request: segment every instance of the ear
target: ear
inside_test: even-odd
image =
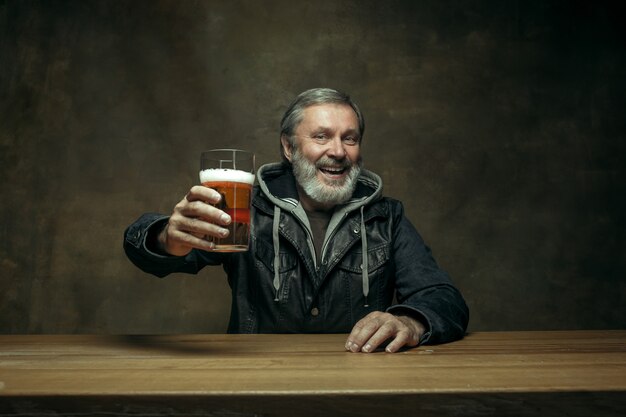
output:
[[[281,143],[284,155],[289,162],[292,162],[292,147],[290,142],[286,135],[282,134],[284,135],[281,135]]]

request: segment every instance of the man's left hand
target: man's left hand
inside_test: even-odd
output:
[[[395,316],[393,314],[377,311],[371,313],[356,323],[348,338],[345,346],[346,350],[353,352],[373,352],[384,342],[391,339],[384,351],[392,353],[397,351],[404,346],[413,347],[418,345],[420,338],[425,331],[424,325],[418,321],[408,316]]]

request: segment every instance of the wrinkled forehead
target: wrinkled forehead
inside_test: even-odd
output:
[[[305,108],[302,113],[302,117],[295,130],[305,129],[309,130],[318,128],[359,131],[359,124],[357,115],[350,105],[342,103],[327,103],[311,105]]]

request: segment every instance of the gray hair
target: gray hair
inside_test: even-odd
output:
[[[281,139],[284,135],[288,140],[291,146],[295,147],[295,141],[294,132],[302,120],[304,110],[308,107],[321,104],[342,104],[349,105],[355,112],[358,120],[359,128],[359,136],[362,139],[364,133],[365,125],[364,117],[356,103],[345,93],[329,88],[315,88],[300,93],[289,106],[282,119],[280,125],[281,129],[280,133]],[[281,143],[281,153],[283,161],[287,161],[283,148]]]

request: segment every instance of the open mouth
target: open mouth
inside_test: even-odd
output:
[[[340,176],[347,172],[348,168],[346,167],[319,167],[319,170],[323,173],[330,176]]]

